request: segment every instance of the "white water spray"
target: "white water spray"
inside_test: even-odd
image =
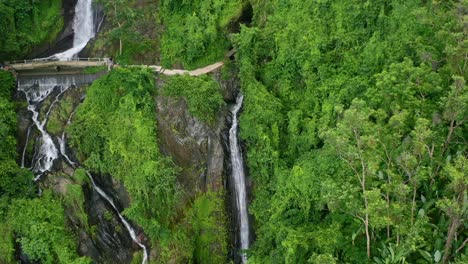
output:
[[[31,124],[30,126],[28,126],[26,138],[25,144],[22,152],[21,167],[22,168],[24,168],[25,164],[25,156],[27,148],[29,143],[29,139],[32,126]]]
[[[43,172],[50,171],[54,162],[58,157],[58,150],[51,137],[44,128],[47,122],[50,113],[54,106],[58,101],[60,95],[64,92],[72,85],[77,83],[74,78],[62,77],[44,77],[37,79],[29,79],[22,82],[18,81],[18,89],[25,92],[29,104],[28,108],[33,114],[32,120],[37,128],[41,133],[40,151],[34,157],[31,170],[37,174],[34,181],[39,180]],[[78,54],[95,35],[94,30],[92,0],[78,0],[75,9],[75,15],[73,25],[74,34],[73,47],[63,52],[51,56],[50,58],[56,58],[60,60],[69,60]],[[61,89],[60,93],[53,102],[45,115],[44,120],[40,121],[39,116],[40,103],[45,100],[57,85]],[[22,162],[22,166],[24,166],[24,161],[25,151],[23,151]],[[58,141],[62,145],[62,140]],[[63,146],[60,146],[61,151]],[[27,148],[26,144],[24,150]],[[69,159],[65,156],[68,161]]]
[[[28,101],[28,108],[32,113],[32,120],[34,124],[41,133],[40,143],[40,150],[34,153],[31,170],[36,174],[34,181],[39,180],[43,173],[52,169],[54,161],[57,159],[60,153],[72,167],[76,168],[78,164],[72,161],[66,153],[66,144],[65,133],[62,133],[61,137],[56,137],[60,147],[58,149],[45,128],[50,114],[55,104],[59,102],[61,96],[68,88],[79,83],[89,83],[85,76],[82,80],[66,76],[57,76],[55,77],[48,77],[19,79],[18,84],[18,89],[24,92]],[[95,37],[92,4],[92,0],[78,0],[75,9],[75,15],[73,27],[74,33],[73,47],[63,52],[48,57],[62,60],[68,60],[74,57],[86,46],[90,39]],[[100,187],[96,185],[91,174],[87,172],[93,187],[101,197],[107,201],[117,213],[122,223],[128,231],[131,238],[144,252],[142,264],[146,264],[148,260],[148,252],[146,247],[138,238],[135,231],[125,218],[120,213],[112,200]],[[50,105],[42,121],[40,120],[39,115],[41,104],[57,87],[61,89],[53,102]],[[23,149],[22,166],[24,166],[24,159],[27,143]],[[73,111],[67,121],[69,125],[75,112]],[[28,128],[28,139],[30,132]]]
[[[137,236],[135,231],[128,221],[121,215],[115,204],[110,196],[109,196],[96,184],[92,175],[89,171],[85,170],[89,178],[94,189],[100,196],[108,202],[117,214],[123,224],[127,230],[131,238],[144,252],[142,264],[147,264],[148,258],[148,252],[146,246],[142,243],[140,241]],[[62,132],[61,138],[57,137],[59,143],[60,149],[60,153],[73,168],[79,167],[79,164],[71,160],[66,153],[66,145],[65,132]],[[68,119],[66,124],[69,125],[76,111],[76,107],[75,109],[70,115]]]
[[[78,0],[78,1],[75,7],[75,15],[73,25],[74,34],[73,47],[65,51],[51,56],[51,58],[56,58],[60,60],[68,60],[72,58],[85,48],[90,39],[94,38],[95,34],[94,29],[94,22],[92,6],[92,0]]]
[[[141,243],[137,236],[135,231],[125,218],[121,215],[119,211],[115,205],[113,201],[100,187],[96,185],[94,180],[91,174],[87,171],[86,172],[91,182],[93,187],[101,197],[105,199],[112,207],[118,215],[120,219],[128,231],[132,239],[139,247],[143,249],[144,253],[142,264],[146,264],[148,259],[148,253],[147,249],[145,245]]]
[[[229,131],[229,135],[232,170],[232,178],[234,185],[238,215],[238,219],[240,222],[240,250],[246,250],[249,248],[249,238],[250,234],[247,204],[247,196],[245,178],[245,173],[242,155],[238,140],[238,119],[237,115],[242,106],[243,100],[243,95],[239,94],[236,99],[236,103],[231,111],[232,115],[232,126]],[[245,253],[241,253],[242,263],[247,263],[247,257]]]

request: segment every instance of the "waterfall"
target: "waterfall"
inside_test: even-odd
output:
[[[96,184],[92,175],[89,171],[85,170],[91,182],[93,188],[99,195],[101,197],[109,203],[113,209],[117,214],[119,218],[127,230],[132,240],[142,249],[144,253],[143,257],[142,264],[146,264],[148,260],[148,251],[145,245],[141,243],[137,236],[135,231],[128,221],[123,217],[117,208],[112,198],[108,195]],[[61,137],[57,137],[58,141],[59,141],[60,151],[61,154],[70,165],[74,168],[78,168],[79,164],[71,160],[66,153],[66,145],[65,132],[63,132]],[[73,116],[75,115],[76,109],[70,114],[66,124],[69,125]]]
[[[73,24],[74,36],[73,43],[73,47],[65,51],[51,56],[51,58],[56,58],[60,60],[68,60],[72,58],[78,54],[82,50],[83,50],[91,38],[92,39],[95,35],[95,28],[93,14],[92,4],[92,0],[78,0],[78,1],[75,7],[75,15]]]
[[[32,125],[29,125],[27,131],[26,139],[24,147],[22,153],[21,164],[21,168],[24,168],[25,164],[25,156],[28,144],[29,144],[30,130],[31,132]]]
[[[242,106],[243,100],[243,95],[240,93],[236,99],[236,103],[231,110],[232,116],[232,126],[229,131],[230,152],[232,169],[232,180],[234,184],[235,196],[236,201],[239,225],[240,225],[239,233],[240,239],[240,249],[245,250],[249,248],[249,237],[250,235],[247,205],[247,196],[245,178],[245,173],[242,155],[238,140],[238,113]],[[243,251],[241,254],[242,263],[247,263],[247,256]]]
[[[63,86],[52,86],[48,85],[42,86],[40,81],[38,81],[30,87],[19,85],[18,89],[24,92],[28,102],[28,110],[32,112],[32,121],[41,134],[39,141],[40,146],[39,151],[35,154],[31,163],[31,169],[36,175],[34,181],[39,180],[43,173],[52,169],[54,161],[58,158],[58,151],[51,137],[45,128],[50,114],[53,108],[58,101],[60,97],[71,85]],[[41,103],[56,89],[60,89],[54,100],[50,105],[42,120],[40,120],[39,114]],[[27,146],[26,142],[23,152],[22,165],[24,166],[24,153]],[[27,138],[29,138],[30,130],[28,127]],[[70,79],[70,83],[74,82]]]
[[[31,169],[36,175],[34,181],[39,180],[43,173],[52,169],[55,160],[58,158],[59,154],[58,150],[52,138],[45,128],[47,124],[50,114],[62,95],[66,91],[76,83],[76,80],[74,76],[47,77],[35,78],[24,78],[20,76],[18,79],[18,90],[25,93],[28,104],[27,108],[32,114],[33,125],[37,128],[41,135],[38,140],[39,148],[36,152],[31,163]],[[49,106],[42,119],[40,117],[40,110],[44,101],[55,91],[57,94]],[[23,150],[21,163],[24,167],[24,162],[26,150],[30,135],[30,127],[27,132],[27,136],[26,143]]]
[[[18,90],[23,91],[26,96],[28,104],[28,110],[32,112],[32,118],[33,124],[28,129],[26,143],[23,150],[21,162],[23,166],[31,128],[34,126],[38,129],[41,135],[37,142],[40,146],[38,150],[36,149],[31,162],[31,169],[35,174],[34,181],[38,181],[44,172],[51,171],[55,160],[59,158],[59,155],[75,169],[79,166],[77,162],[72,161],[66,153],[66,143],[65,132],[61,133],[61,137],[55,137],[58,143],[58,147],[46,129],[47,122],[54,107],[60,100],[61,96],[71,87],[81,84],[87,84],[92,82],[99,75],[84,75],[36,76],[18,76]],[[78,0],[75,9],[75,15],[73,24],[74,34],[73,47],[63,52],[48,57],[62,60],[68,60],[76,56],[87,44],[90,39],[94,37],[94,31],[95,27],[93,19],[92,0]],[[139,241],[135,231],[129,223],[120,213],[112,200],[95,182],[91,174],[86,171],[94,190],[105,200],[110,204],[127,230],[131,238],[144,252],[142,264],[146,264],[148,260],[148,251],[145,245]],[[40,110],[44,101],[52,94],[56,94],[55,98],[50,104],[42,119],[40,117]],[[75,112],[74,110],[70,115],[67,121],[68,126]]]
[[[121,215],[119,211],[115,205],[113,201],[100,187],[96,185],[94,180],[91,174],[87,171],[86,172],[91,182],[93,187],[101,197],[105,199],[111,206],[115,211],[121,220],[125,227],[129,233],[132,239],[139,247],[143,249],[144,253],[142,264],[146,264],[147,262],[148,256],[148,252],[146,246],[141,243],[136,235],[135,231],[125,218]]]
[[[63,131],[61,137],[57,137],[58,143],[59,141],[59,147],[61,155],[62,155],[69,164],[70,166],[75,167],[76,167],[77,163],[73,162],[66,153],[66,146],[65,131]],[[76,112],[77,108],[75,108],[72,112],[67,120],[66,126],[70,125],[71,121],[71,120]]]
[[[28,110],[32,112],[32,121],[41,134],[39,151],[34,156],[32,163],[32,171],[36,174],[35,181],[39,180],[43,173],[52,169],[54,161],[58,158],[59,150],[61,151],[64,146],[62,146],[63,137],[59,141],[60,145],[60,149],[57,148],[51,137],[44,128],[47,123],[49,115],[55,104],[59,101],[59,97],[70,87],[77,84],[74,76],[60,76],[52,77],[51,76],[38,78],[34,77],[24,78],[20,78],[18,82],[18,89],[25,93],[28,101]],[[50,58],[56,58],[60,60],[67,60],[77,55],[86,45],[90,39],[94,37],[94,28],[92,4],[92,0],[78,0],[75,9],[75,15],[73,23],[74,36],[73,47],[63,52],[51,56]],[[43,120],[39,120],[39,113],[42,102],[53,92],[56,87],[60,87],[60,91],[50,106]],[[25,151],[23,151],[22,160],[22,164],[24,167],[24,159]],[[67,159],[66,155],[61,154]],[[26,144],[24,150],[28,147]]]

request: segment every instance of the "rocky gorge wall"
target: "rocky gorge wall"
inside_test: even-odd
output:
[[[127,232],[122,226],[119,218],[110,205],[97,194],[81,171],[77,171],[65,159],[57,159],[53,166],[53,172],[45,174],[37,184],[39,195],[45,190],[51,190],[63,200],[63,205],[68,222],[68,226],[76,236],[78,246],[77,250],[80,255],[89,257],[98,263],[131,263],[134,251],[138,250]],[[52,105],[59,91],[53,91],[40,107],[40,116],[43,117],[49,109],[51,109],[46,127],[57,147],[63,132],[66,140],[66,129],[76,109],[85,98],[87,84],[77,87],[73,85],[59,97],[59,101]],[[26,168],[31,167],[31,161],[40,146],[36,138],[40,137],[40,132],[31,123],[31,112],[26,109],[24,103],[24,94],[18,90],[15,96],[18,106],[17,150],[19,154],[18,164],[23,163]],[[128,206],[130,200],[124,186],[107,175],[96,175],[95,180],[112,199],[120,210]],[[22,263],[33,263],[18,248]],[[77,161],[73,150],[66,147],[67,154],[72,160]],[[94,75],[95,79],[104,73]]]
[[[238,261],[236,251],[238,247],[238,225],[236,217],[236,208],[230,176],[231,172],[229,141],[229,130],[232,118],[229,108],[235,101],[240,89],[239,79],[232,72],[228,78],[222,77],[221,71],[217,71],[211,75],[220,85],[223,99],[226,104],[217,112],[215,125],[206,124],[195,117],[190,113],[186,100],[182,98],[176,99],[161,95],[161,90],[156,98],[157,108],[158,131],[161,152],[171,157],[176,165],[182,169],[177,180],[183,185],[186,200],[193,200],[201,193],[212,191],[220,193],[224,196],[224,209],[228,219],[217,218],[218,223],[223,223],[229,232],[228,237],[228,258]],[[159,80],[158,86],[164,91],[164,81]],[[227,219],[227,223],[222,222]]]
[[[170,157],[181,170],[177,178],[184,195],[183,199],[189,209],[194,199],[208,191],[224,194],[226,208],[230,208],[228,184],[230,172],[227,136],[230,120],[228,105],[234,101],[239,88],[235,77],[224,81],[217,72],[213,77],[219,82],[226,105],[218,111],[215,125],[208,125],[194,117],[188,109],[186,100],[182,98],[171,98],[160,94],[155,97],[156,105],[157,132],[160,149],[164,155]],[[48,174],[38,183],[38,187],[43,190],[49,189],[65,200],[64,206],[69,226],[78,239],[78,251],[80,255],[91,257],[97,263],[130,263],[140,248],[133,242],[114,211],[91,187],[82,171],[76,170],[65,161],[60,159],[54,165],[54,172]],[[86,99],[86,86],[69,88],[63,95],[58,103],[52,108],[47,126],[48,131],[54,140],[58,139],[64,132],[66,136],[67,119],[73,121],[72,115],[81,102]],[[40,134],[34,128],[30,130],[28,139],[28,130],[31,126],[30,113],[22,103],[24,98],[20,92],[15,96],[20,106],[18,110],[18,153],[25,152],[24,165],[28,167],[37,147],[34,139]],[[96,183],[112,198],[120,212],[130,204],[131,200],[124,186],[109,175],[95,175]],[[41,116],[51,106],[55,93],[43,102]],[[138,230],[138,223],[131,223],[138,231],[139,237],[145,244],[149,245],[143,230]],[[71,149],[67,148],[67,154],[74,160],[80,160]],[[230,232],[231,245],[234,240],[234,228],[225,226]],[[218,224],[225,225],[224,216],[219,214]],[[158,89],[164,89],[164,81],[158,80]],[[158,256],[156,251],[152,256]]]

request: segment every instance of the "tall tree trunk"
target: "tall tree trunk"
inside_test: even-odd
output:
[[[416,182],[414,182],[413,185],[413,195],[412,200],[411,217],[411,224],[413,227],[414,223],[414,213],[416,205],[416,193],[417,189],[416,186]]]
[[[447,238],[444,249],[444,254],[442,262],[444,264],[448,263],[449,259],[450,259],[452,246],[454,237],[457,229],[459,225],[459,218],[457,214],[456,216],[452,217],[447,236]]]
[[[365,165],[365,161],[363,157],[362,152],[361,141],[359,135],[356,130],[353,130],[354,135],[357,145],[358,150],[358,154],[361,165],[362,174],[360,178],[358,173],[357,175],[358,177],[359,178],[362,190],[362,194],[364,199],[365,211],[365,219],[364,223],[365,227],[366,239],[367,256],[370,260],[371,255],[371,251],[370,246],[371,245],[369,227],[369,218],[368,201],[366,195],[366,186],[367,166]]]
[[[370,242],[371,238],[370,239],[369,224],[369,220],[368,205],[368,201],[366,195],[366,190],[365,186],[366,182],[366,177],[364,173],[363,174],[363,175],[361,183],[362,190],[364,198],[365,210],[366,211],[365,216],[364,222],[365,228],[366,239],[367,257],[370,258],[371,256]]]
[[[369,217],[367,213],[366,212],[365,221],[365,225],[366,241],[367,253],[367,257],[370,258],[371,256],[370,241],[369,224]]]
[[[447,238],[444,249],[444,254],[443,258],[442,263],[445,264],[450,260],[452,245],[453,247],[453,241],[457,230],[460,224],[460,213],[455,210],[456,211],[452,213],[450,223],[447,235]],[[458,189],[458,193],[459,193],[457,201],[460,208],[463,208],[465,189],[466,191],[466,185],[462,183],[459,187]]]

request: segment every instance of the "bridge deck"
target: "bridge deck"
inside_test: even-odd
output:
[[[108,65],[112,62],[107,58],[98,58],[86,59],[81,58],[68,61],[49,60],[45,59],[25,61],[21,62],[16,62],[8,66],[15,71],[27,71],[43,69],[60,67],[67,68],[83,68],[94,67],[99,66]],[[198,76],[212,72],[222,67],[225,64],[222,62],[218,62],[192,71],[176,69],[165,69],[161,66],[153,65],[130,65],[130,67],[146,67],[150,68],[153,72],[169,76],[187,74],[193,76]],[[115,64],[114,67],[119,67],[120,65]]]
[[[57,67],[62,67],[83,68],[92,67],[106,65],[106,61],[47,61],[43,62],[35,62],[17,63],[9,65],[10,67],[11,68],[17,71],[28,70],[32,70],[46,68]]]
[[[222,67],[225,64],[222,62],[218,62],[213,64],[212,64],[205,67],[190,71],[186,70],[174,69],[165,69],[160,66],[154,66],[156,65],[147,66],[150,68],[155,72],[159,73],[160,74],[170,76],[187,74],[191,76],[198,76],[212,72]]]

